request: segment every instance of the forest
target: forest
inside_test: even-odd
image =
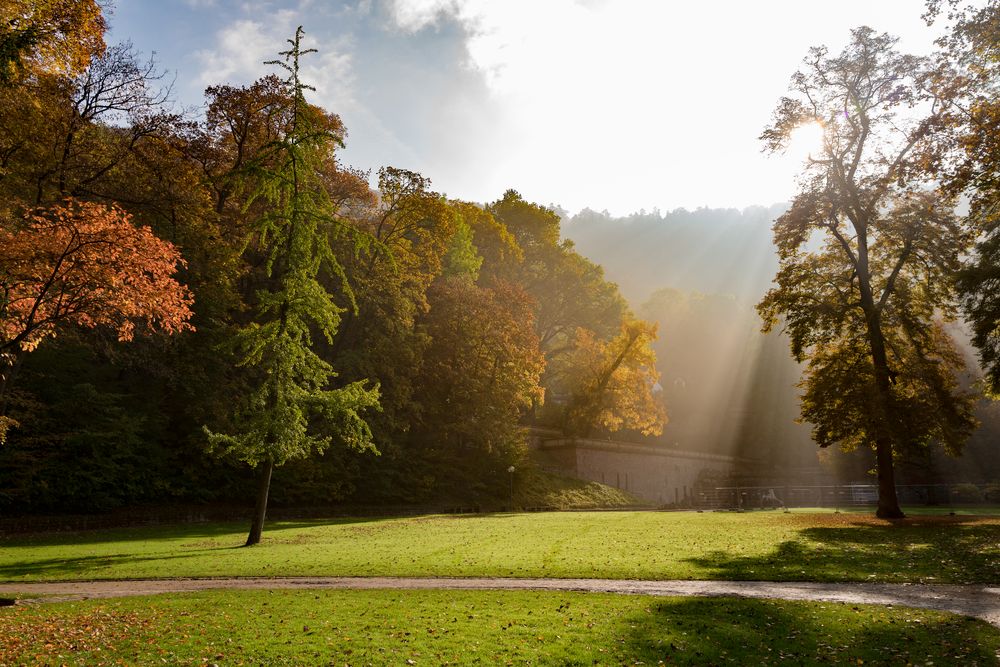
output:
[[[766,151],[783,152],[801,127],[820,126],[823,149],[806,160],[797,196],[788,203],[742,211],[642,212],[622,221],[588,209],[576,215],[526,200],[513,188],[487,204],[444,197],[425,175],[390,165],[366,172],[341,161],[349,132],[335,110],[316,107],[299,65],[313,56],[298,30],[269,64],[273,73],[244,86],[219,81],[208,87],[199,113],[176,108],[168,75],[127,42],[109,46],[101,3],[2,1],[13,20],[0,37],[0,511],[96,511],[143,503],[256,502],[260,522],[268,499],[288,505],[476,503],[504,497],[509,470],[529,467],[524,428],[534,426],[572,437],[615,437],[754,456],[776,466],[811,457],[810,442],[865,453],[861,475],[874,464],[881,486],[880,517],[901,514],[894,498],[895,467],[970,450],[974,464],[951,474],[996,471],[989,447],[1000,425],[992,398],[1000,387],[1000,224],[998,218],[997,9],[992,3],[977,11],[930,1],[926,19],[951,21],[935,58],[900,54],[894,37],[859,27],[842,53],[813,48],[760,138]]]
[[[505,495],[509,468],[527,466],[524,427],[530,423],[577,435],[619,431],[657,435],[666,421],[651,347],[656,328],[635,316],[602,270],[562,238],[559,216],[509,190],[485,205],[447,199],[421,174],[387,165],[373,174],[343,165],[338,155],[349,134],[337,114],[308,103],[309,83],[298,78],[299,34],[272,66],[275,73],[245,86],[218,84],[206,90],[203,116],[176,111],[164,72],[128,44],[104,45],[105,20],[98,2],[48,3],[18,41],[6,35],[0,61],[0,362],[0,512],[98,511],[142,503],[248,502],[270,486],[271,500],[284,504],[479,502]]]

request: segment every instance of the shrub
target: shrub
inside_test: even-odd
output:
[[[985,499],[989,502],[996,502],[1000,503],[1000,480],[986,485],[984,492]]]
[[[952,499],[959,502],[982,502],[983,498],[983,494],[975,484],[967,483],[962,483],[952,487]]]

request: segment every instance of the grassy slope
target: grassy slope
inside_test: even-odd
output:
[[[0,609],[0,663],[93,664],[99,662],[133,664],[367,664],[658,664],[751,664],[832,662],[838,664],[997,664],[1000,631],[978,621],[935,612],[819,603],[683,598],[660,598],[568,593],[415,591],[229,591],[106,601],[96,601]]]
[[[555,513],[438,516],[415,518],[284,522],[268,524],[261,546],[241,549],[246,526],[234,524],[206,524],[91,532],[0,541],[0,580],[19,581],[58,579],[205,576],[349,575],[475,576],[530,576],[665,579],[673,578],[847,581],[919,581],[949,583],[1000,581],[1000,517],[922,517],[893,525],[863,515],[820,513],[745,513],[575,512]]]
[[[549,473],[538,469],[529,469],[517,488],[515,496],[515,506],[530,508],[576,509],[621,508],[650,505],[628,493],[612,486]]]

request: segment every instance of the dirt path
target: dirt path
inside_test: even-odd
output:
[[[118,597],[222,589],[423,589],[580,591],[665,596],[723,596],[894,605],[940,610],[978,618],[1000,628],[1000,586],[850,583],[723,581],[568,579],[352,577],[281,577],[277,578],[233,578],[24,583],[0,583],[0,595],[19,595],[34,599],[21,599],[18,603]]]

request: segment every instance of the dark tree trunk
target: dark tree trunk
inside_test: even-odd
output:
[[[873,308],[866,312],[866,317],[875,379],[877,399],[875,445],[879,494],[876,516],[880,518],[893,519],[906,517],[899,506],[895,483],[893,452],[892,378],[888,363],[884,337],[881,330],[881,320],[879,312]]]
[[[265,519],[269,489],[271,477],[274,466],[273,460],[268,459],[261,466],[257,498],[255,510],[250,530],[245,546],[253,546],[260,542]]]
[[[876,442],[876,453],[878,484],[879,489],[876,516],[885,519],[896,519],[905,517],[899,506],[896,490],[894,475],[894,469],[891,440],[884,438]]]

